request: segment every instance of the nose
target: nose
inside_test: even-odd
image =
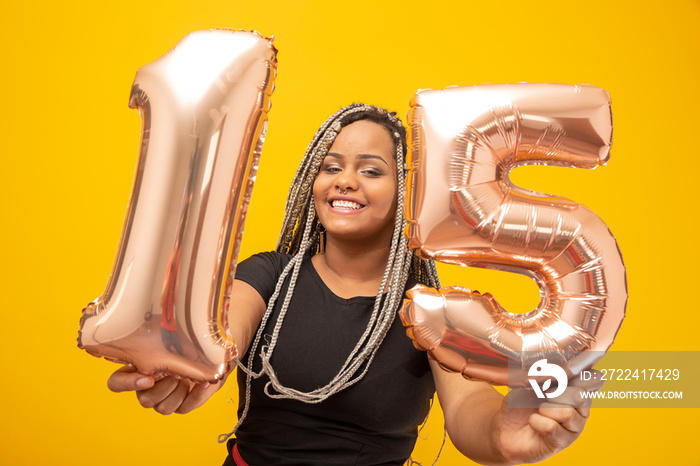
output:
[[[335,187],[338,189],[339,193],[346,194],[350,190],[356,191],[358,188],[358,180],[354,173],[350,170],[344,170],[339,173],[335,180]]]

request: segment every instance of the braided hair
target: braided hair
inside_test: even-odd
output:
[[[238,360],[239,367],[246,372],[246,404],[234,431],[238,428],[248,412],[252,379],[265,374],[270,378],[265,387],[266,394],[273,398],[289,398],[312,404],[320,402],[360,380],[368,370],[378,349],[394,320],[398,306],[402,301],[405,285],[409,276],[430,286],[440,287],[434,261],[420,259],[408,246],[407,238],[402,234],[407,222],[403,218],[404,203],[404,189],[406,173],[406,131],[401,121],[393,113],[381,108],[364,104],[351,104],[330,116],[319,129],[311,142],[297,171],[288,194],[284,219],[276,250],[293,256],[280,276],[251,348],[247,368]],[[323,239],[317,230],[318,219],[315,212],[313,185],[322,163],[336,137],[343,127],[360,120],[369,120],[386,128],[394,141],[397,164],[398,194],[395,225],[392,237],[390,253],[385,271],[377,293],[372,313],[364,332],[334,378],[326,385],[308,393],[282,386],[270,362],[297,280],[303,258],[318,253]],[[283,283],[291,274],[290,283],[282,304],[270,341],[261,347],[262,370],[258,373],[253,372],[253,363],[262,338],[263,331],[279,298]],[[384,290],[388,290],[387,295],[383,300]]]

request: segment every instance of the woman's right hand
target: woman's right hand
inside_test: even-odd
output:
[[[132,366],[123,366],[114,372],[108,379],[108,388],[114,392],[134,391],[140,404],[146,408],[151,408],[160,413],[165,415],[174,413],[185,414],[197,408],[206,402],[224,383],[226,378],[216,383],[209,384],[195,383],[188,380],[182,380],[169,376],[159,379],[140,373]],[[258,292],[250,285],[240,280],[233,280],[230,292],[231,296],[235,296],[235,305],[228,312],[228,319],[230,331],[233,339],[236,343],[236,350],[239,357],[243,357],[256,332],[266,308],[266,304]]]
[[[151,408],[161,414],[168,415],[174,413],[185,414],[203,405],[223,384],[223,380],[213,384],[207,383],[196,383],[186,379],[180,380],[170,375],[157,380],[152,376],[141,374],[132,366],[122,366],[109,377],[107,384],[109,389],[114,392],[121,392],[134,391],[140,404],[146,408]]]

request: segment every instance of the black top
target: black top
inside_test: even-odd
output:
[[[415,349],[397,316],[366,375],[358,382],[320,403],[310,404],[295,400],[270,398],[263,391],[267,376],[253,380],[249,413],[236,434],[240,454],[249,465],[301,464],[306,465],[334,464],[355,465],[403,464],[412,452],[417,436],[417,426],[426,418],[435,388],[426,354]],[[304,258],[298,279],[271,361],[281,383],[296,390],[309,391],[324,386],[336,375],[366,328],[376,297],[340,298],[329,290],[316,271],[309,258]],[[254,286],[266,303],[273,293],[278,278],[291,256],[274,252],[254,255],[237,266],[236,278]],[[265,337],[269,339],[287,289],[289,277],[276,303],[275,310],[266,327]],[[238,370],[239,416],[242,412],[245,398],[245,372]],[[257,353],[254,371],[260,371],[261,364]],[[415,285],[416,281],[410,278],[406,290]]]

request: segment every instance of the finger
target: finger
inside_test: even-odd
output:
[[[594,393],[601,389],[604,383],[602,375],[599,371],[591,369],[588,371],[592,376],[586,380],[576,377],[570,380],[565,395],[560,399],[556,399],[557,403],[562,403],[577,407],[580,413],[585,417],[589,416],[593,398],[592,396],[586,396],[587,394]]]
[[[552,407],[557,406],[564,407],[571,407],[576,408],[581,415],[588,418],[592,401],[590,397],[585,396],[586,390],[580,387],[570,386],[565,389],[563,393],[555,398],[551,399],[553,401],[543,403],[539,406],[548,406]]]
[[[582,432],[586,422],[587,417],[582,414],[579,409],[570,406],[548,403],[544,403],[538,410],[538,414],[554,421],[560,425],[569,432],[578,433]]]
[[[208,383],[196,383],[182,403],[175,412],[181,414],[185,414],[203,405],[217,388],[217,384],[211,385]]]
[[[502,407],[503,410],[508,413],[508,418],[517,424],[524,425],[527,421],[532,413],[534,412],[541,402],[535,395],[533,391],[522,388],[518,388],[510,391],[503,400]]]
[[[529,424],[532,429],[543,438],[553,451],[558,451],[568,446],[578,437],[579,432],[573,432],[566,429],[558,422],[552,418],[536,413],[529,418]]]
[[[132,366],[123,366],[108,377],[107,385],[110,390],[114,392],[134,391],[152,388],[155,382],[154,378],[140,373]]]
[[[182,404],[190,391],[191,386],[189,380],[179,380],[173,391],[159,403],[153,409],[160,414],[167,415],[174,413]]]
[[[139,401],[144,408],[154,408],[166,399],[178,386],[178,380],[173,377],[168,376],[156,381],[153,387],[146,390],[137,391],[136,393]]]

